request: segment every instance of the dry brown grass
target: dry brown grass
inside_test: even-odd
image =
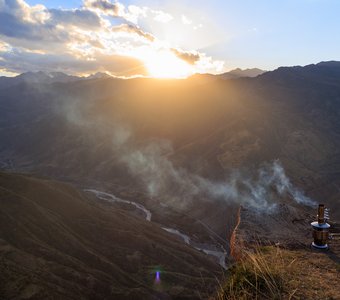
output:
[[[228,276],[225,282],[221,285],[217,295],[217,300],[256,299],[287,299],[288,289],[287,281],[288,274],[293,272],[293,260],[287,266],[287,261],[283,258],[281,249],[274,247],[258,247],[253,250],[245,251],[243,258],[232,267],[230,268]]]
[[[226,278],[223,283],[220,283],[220,287],[215,298],[218,300],[259,299],[298,299],[302,300],[311,299],[315,300],[320,299],[340,299],[340,294],[339,290],[340,282],[340,242],[336,241],[331,241],[329,251],[316,251],[307,247],[304,249],[292,249],[280,248],[273,246],[258,246],[253,250],[244,252],[243,258],[230,268]]]

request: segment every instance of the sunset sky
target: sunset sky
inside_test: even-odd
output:
[[[11,75],[28,71],[59,71],[78,75],[94,73],[99,71],[121,76],[185,77],[194,73],[220,73],[237,67],[244,68],[256,67],[267,70],[271,70],[280,66],[303,65],[328,60],[340,60],[340,19],[338,15],[340,11],[340,0],[289,0],[281,1],[263,0],[217,1],[161,0],[157,1],[149,0],[112,1],[108,0],[0,0],[0,75]]]

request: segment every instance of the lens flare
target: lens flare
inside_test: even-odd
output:
[[[160,283],[161,279],[160,281],[160,271],[156,271],[155,276],[155,283]]]

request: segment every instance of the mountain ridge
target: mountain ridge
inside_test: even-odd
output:
[[[35,167],[56,174],[66,174],[77,179],[88,177],[86,167],[97,173],[103,180],[108,179],[114,170],[129,182],[125,166],[118,160],[111,159],[106,165],[102,162],[103,157],[115,157],[111,142],[117,124],[131,128],[137,144],[141,145],[151,139],[171,141],[173,151],[169,157],[173,164],[186,168],[191,172],[221,180],[230,169],[256,168],[264,161],[272,161],[279,158],[294,183],[304,188],[316,199],[336,199],[337,194],[338,136],[340,132],[338,68],[331,65],[319,65],[294,68],[285,68],[263,74],[255,78],[242,78],[231,80],[216,79],[207,82],[198,78],[189,78],[185,80],[160,80],[144,78],[125,80],[113,78],[67,83],[57,83],[44,89],[41,85],[37,91],[28,86],[1,91],[2,121],[3,129],[0,133],[2,144],[1,159],[17,161],[17,167],[24,166],[28,170]],[[79,163],[76,158],[79,150],[85,158],[86,163]],[[64,171],[55,166],[62,166],[64,161],[69,161],[69,167]],[[22,124],[24,119],[28,124],[27,133],[17,124]],[[33,142],[38,146],[36,150],[27,147]],[[102,120],[105,120],[107,130],[102,130]],[[19,136],[15,142],[10,136]]]

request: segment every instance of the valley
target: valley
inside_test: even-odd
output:
[[[154,223],[137,216],[133,216],[124,210],[102,204],[89,198],[83,193],[69,185],[49,180],[20,175],[0,173],[1,212],[1,278],[0,293],[5,299],[14,298],[61,298],[75,299],[86,297],[94,299],[104,299],[112,297],[116,299],[138,299],[142,298],[155,299],[169,299],[168,295],[195,298],[214,291],[215,279],[221,271],[220,266],[212,260],[206,258],[206,254],[186,245]],[[161,270],[162,285],[154,287],[155,270]],[[194,288],[198,293],[193,293]]]
[[[121,79],[108,77],[78,78],[58,75],[60,79],[46,79],[42,73],[32,79],[0,79],[0,119],[1,263],[0,293],[11,299],[54,299],[59,297],[71,299],[207,299],[217,291],[218,281],[237,256],[238,250],[259,243],[265,245],[278,244],[288,249],[308,250],[311,239],[310,222],[314,220],[316,204],[321,202],[331,209],[331,217],[335,225],[340,218],[340,175],[339,171],[340,127],[340,62],[326,62],[302,67],[281,68],[252,77],[227,78],[215,75],[195,75],[186,79],[161,80],[148,78]],[[154,284],[155,272],[161,272],[162,285]]]

